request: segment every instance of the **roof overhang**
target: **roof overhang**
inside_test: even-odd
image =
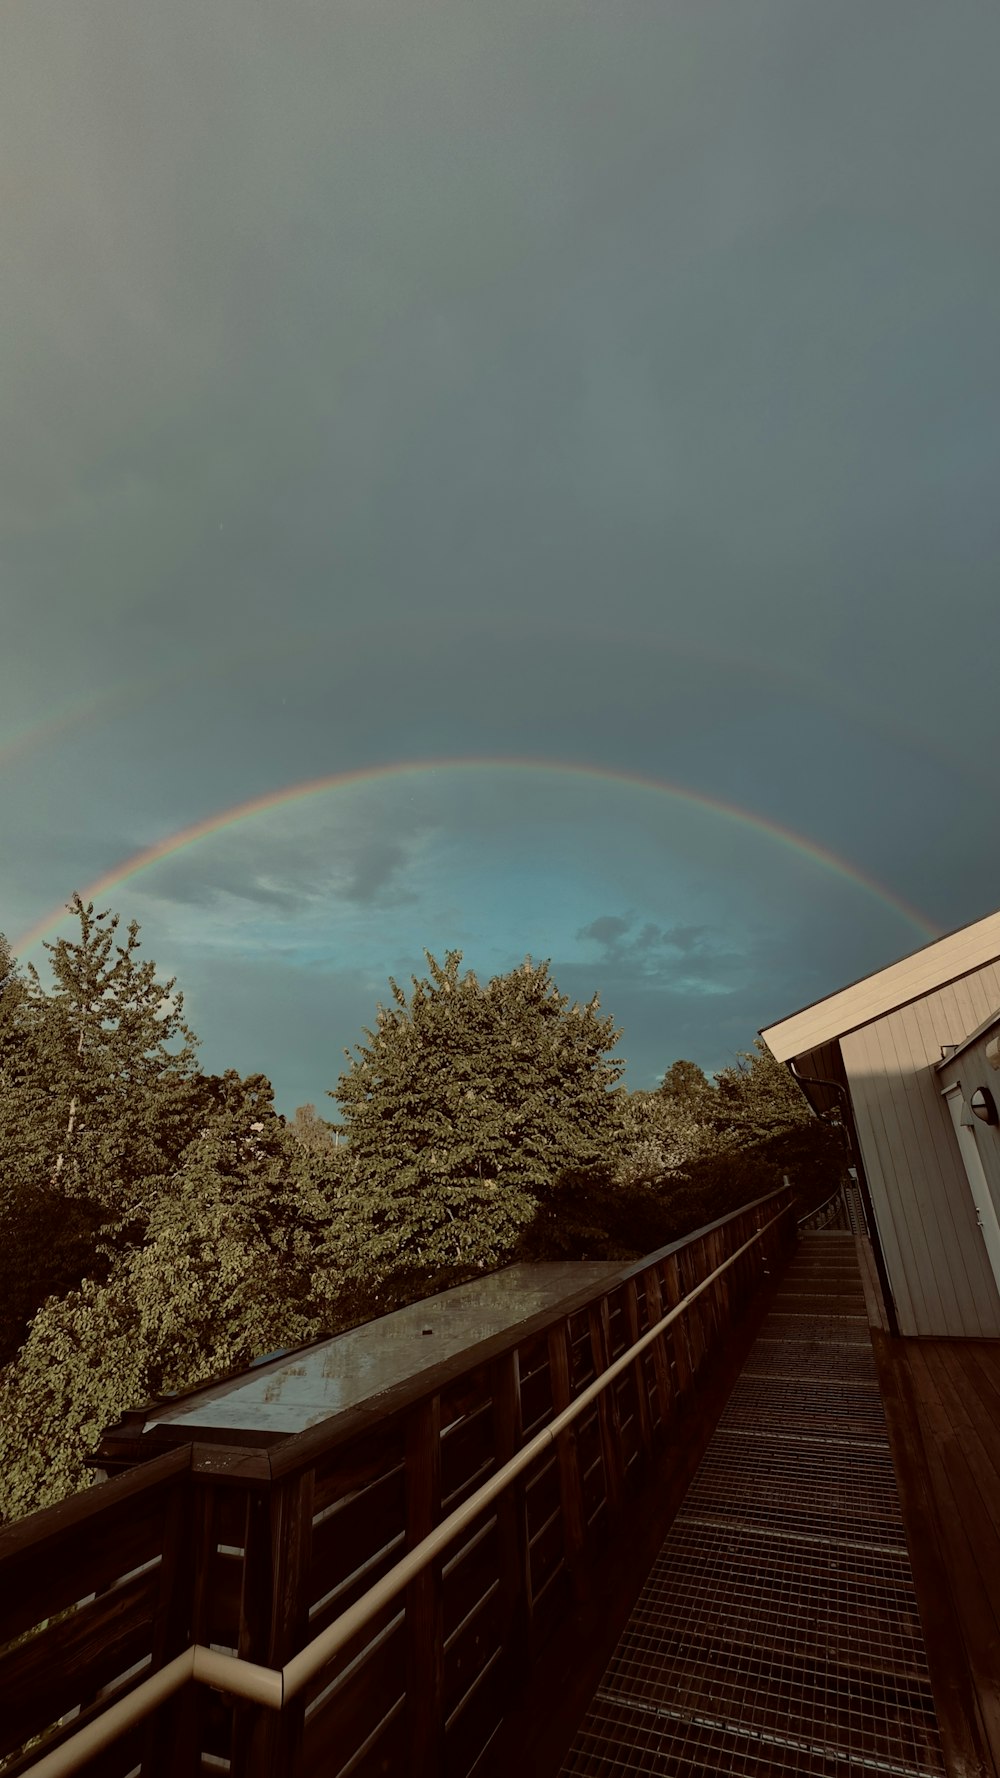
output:
[[[982,967],[1000,961],[1000,911],[937,940],[877,972],[760,1030],[761,1035],[776,1059],[785,1063],[819,1048]]]

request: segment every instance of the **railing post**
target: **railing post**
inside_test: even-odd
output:
[[[681,1402],[686,1404],[690,1401],[693,1370],[692,1355],[685,1314],[672,1324],[672,1340],[678,1383],[678,1392]],[[665,1263],[664,1289],[668,1308],[675,1308],[684,1294],[681,1286],[677,1257],[674,1253],[668,1257]]]
[[[151,1671],[161,1669],[196,1639],[196,1595],[199,1566],[204,1573],[205,1563],[199,1561],[205,1512],[205,1490],[188,1469],[176,1478],[168,1503],[164,1532],[160,1604],[153,1636]],[[199,1688],[190,1682],[165,1708],[154,1713],[145,1730],[141,1771],[153,1778],[172,1778],[172,1773],[196,1771],[200,1762],[199,1731],[201,1719]]]
[[[652,1427],[644,1355],[640,1354],[633,1362],[632,1373],[636,1395],[636,1405],[643,1453],[647,1460],[652,1448]],[[634,1345],[640,1336],[636,1279],[631,1278],[626,1281],[624,1288],[624,1311],[629,1344]]]
[[[509,1692],[513,1693],[525,1679],[530,1663],[532,1624],[532,1604],[524,1479],[519,1476],[502,1491],[497,1500],[499,1571],[502,1611],[504,1658]],[[497,1465],[502,1466],[521,1449],[523,1438],[519,1355],[516,1349],[496,1360],[491,1368],[491,1385],[494,1408],[494,1433]]]
[[[586,1521],[576,1431],[575,1427],[561,1435],[557,1441],[565,1557],[576,1600],[580,1603],[589,1593],[585,1566],[581,1560],[586,1540]],[[549,1331],[548,1345],[554,1414],[560,1414],[572,1400],[569,1329],[565,1320]]]
[[[709,1335],[706,1311],[706,1295],[701,1294],[686,1313],[685,1318],[688,1327],[692,1354],[693,1370],[696,1375],[702,1373],[709,1342]],[[707,1255],[707,1238],[703,1236],[693,1245],[690,1255],[692,1263],[688,1276],[686,1288],[690,1288],[711,1270]],[[690,1276],[693,1271],[695,1275],[694,1279]]]
[[[245,1499],[243,1540],[244,1550],[238,1633],[238,1653],[241,1658],[264,1663],[269,1642],[273,1604],[273,1558],[270,1521],[270,1498],[267,1490],[255,1489]],[[240,1778],[264,1770],[259,1761],[253,1764],[252,1745],[256,1734],[258,1742],[263,1736],[262,1707],[237,1698],[234,1702],[230,1758],[232,1771]],[[201,1558],[203,1589],[210,1572],[209,1553],[206,1547]],[[211,1640],[204,1611],[202,1641]]]
[[[442,1564],[440,1558],[426,1566],[407,1587],[405,1596],[406,1694],[409,1723],[409,1771],[413,1778],[433,1778],[444,1769],[444,1650]],[[419,1402],[409,1416],[406,1441],[406,1547],[413,1548],[428,1536],[441,1517],[441,1400],[438,1394]]]
[[[721,1337],[722,1323],[719,1301],[719,1292],[724,1286],[724,1277],[715,1281],[701,1299],[704,1306],[705,1343],[707,1351],[714,1356]],[[705,1276],[709,1275],[721,1261],[721,1242],[718,1232],[714,1232],[703,1241],[703,1264]]]
[[[308,1575],[312,1542],[314,1471],[310,1470],[250,1493],[247,1500],[243,1586],[240,1615],[239,1654],[244,1658],[278,1670],[305,1644],[308,1631]],[[299,1763],[306,1699],[302,1692],[277,1712],[264,1705],[238,1705],[234,1717],[231,1769],[234,1778],[294,1778]]]
[[[622,1458],[620,1417],[615,1385],[611,1383],[597,1398],[598,1419],[609,1521],[615,1519],[621,1508],[624,1470]],[[595,1376],[607,1369],[611,1361],[610,1316],[606,1293],[597,1305],[588,1308],[588,1321]]]
[[[673,1404],[669,1365],[663,1343],[668,1335],[664,1332],[653,1342],[652,1351],[661,1421],[665,1435],[669,1424]],[[651,1324],[660,1320],[665,1312],[658,1268],[653,1266],[644,1276]]]

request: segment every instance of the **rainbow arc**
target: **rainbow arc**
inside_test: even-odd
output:
[[[255,796],[173,831],[114,865],[80,891],[84,901],[97,901],[118,886],[153,868],[156,864],[215,835],[279,809],[350,786],[443,771],[469,773],[500,770],[560,773],[647,790],[713,813],[744,828],[769,837],[775,843],[858,887],[898,914],[929,941],[942,933],[923,913],[889,888],[830,850],[776,822],[730,802],[641,774],[579,763],[507,757],[471,759],[432,759],[386,764],[304,780]],[[65,903],[41,916],[14,944],[21,955],[53,931],[65,916]]]

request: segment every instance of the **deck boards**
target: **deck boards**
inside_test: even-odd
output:
[[[874,1334],[881,1386],[899,1404],[889,1419],[893,1455],[897,1471],[943,1739],[956,1749],[949,1762],[955,1772],[1000,1774],[1000,1341],[890,1339]],[[965,1768],[959,1762],[959,1746],[964,1743]]]

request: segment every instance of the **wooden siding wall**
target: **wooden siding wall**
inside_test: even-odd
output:
[[[970,1190],[949,1113],[940,1096],[941,1082],[934,1069],[944,1044],[960,1042],[1000,1005],[1000,965],[992,963],[843,1037],[840,1045],[873,1205],[902,1336],[1000,1338],[1000,1299],[978,1229]]]

